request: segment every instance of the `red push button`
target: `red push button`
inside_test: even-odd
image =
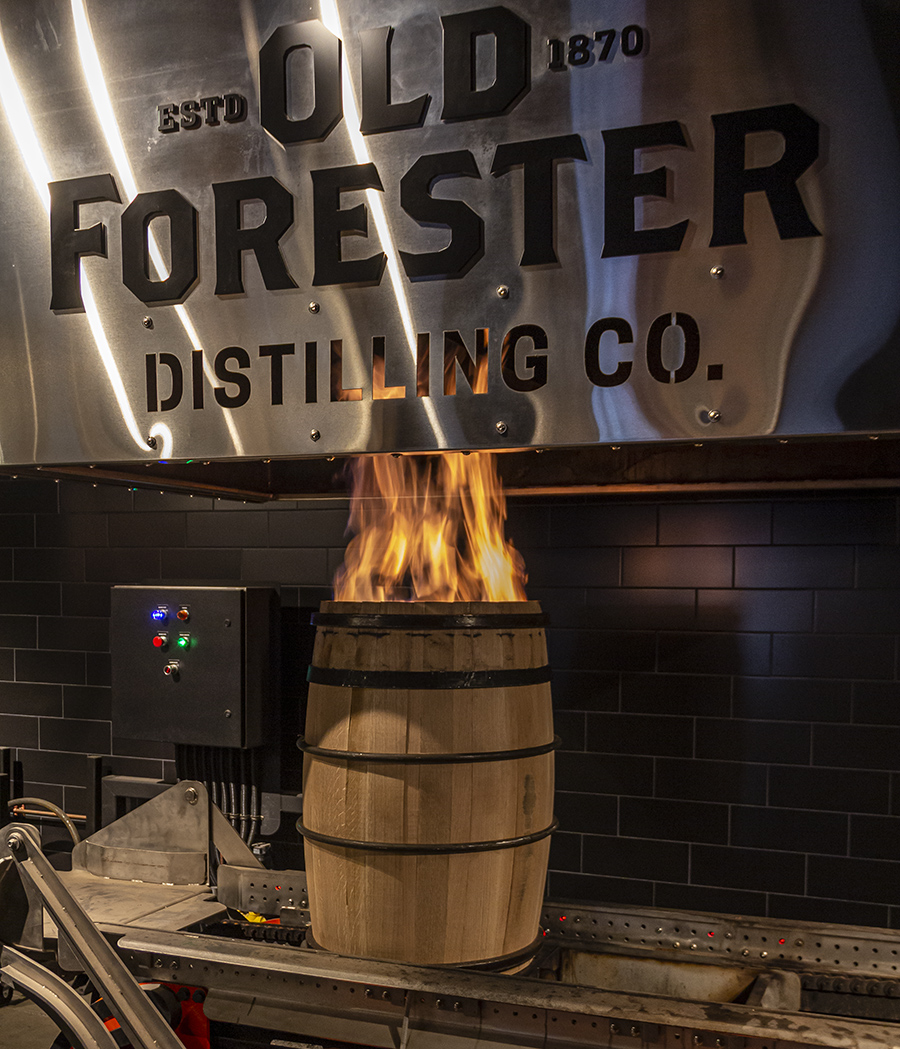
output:
[[[161,650],[165,650],[168,645],[168,636],[164,633],[157,633],[152,639],[152,643],[154,647]]]

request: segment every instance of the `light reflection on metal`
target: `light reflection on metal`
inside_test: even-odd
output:
[[[157,422],[151,428],[149,432],[149,436],[157,439],[157,442],[161,437],[162,443],[162,448],[157,448],[158,457],[163,460],[167,460],[172,458],[174,442],[171,430],[167,425],[161,422]]]
[[[0,97],[21,154],[45,212],[49,216],[50,210],[49,183],[52,177],[11,64],[3,37],[0,31]],[[86,315],[96,346],[107,373],[124,422],[132,438],[142,451],[147,450],[147,444],[138,427],[99,315],[87,275],[82,273],[82,292]]]
[[[0,29],[0,98],[24,162],[46,213],[49,214],[50,202],[48,185],[52,178],[29,116],[28,110],[17,81],[13,72],[3,36]]]
[[[124,144],[103,74],[99,57],[86,9],[84,0],[71,0],[71,7],[75,24],[78,49],[82,67],[100,124],[128,202],[138,195],[137,183]],[[201,340],[184,306],[180,303],[174,309],[194,349],[202,353],[204,375],[213,388],[220,385],[216,380]],[[168,269],[155,236],[148,227],[147,234],[150,259],[158,277],[164,280],[168,275]],[[222,412],[236,455],[243,455],[244,451],[237,429],[229,413]],[[164,426],[168,439],[168,449],[161,457],[168,458],[173,455],[171,430]]]
[[[411,358],[415,368],[417,345],[416,329],[404,287],[404,280],[381,196],[377,190],[369,189],[366,193],[367,200],[387,261],[387,267]],[[344,122],[357,164],[368,164],[373,160],[360,129],[360,116],[347,62],[342,64],[342,81],[343,103],[345,111]],[[329,31],[343,41],[344,37],[336,0],[320,0],[321,21]],[[423,407],[433,429],[436,444],[439,449],[448,447],[447,439],[431,400],[424,398]]]

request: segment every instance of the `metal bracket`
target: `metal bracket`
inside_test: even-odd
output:
[[[288,813],[298,815],[302,812],[302,794],[288,795],[264,791],[262,795],[262,820],[259,833],[263,837],[277,832],[281,824],[282,813]]]
[[[140,881],[154,884],[197,885],[208,883],[208,844],[212,842],[227,862],[247,867],[261,867],[260,863],[215,806],[211,806],[205,786],[198,781],[183,781],[157,795],[77,845],[73,851],[73,870],[84,870],[98,876],[128,881]]]
[[[40,951],[44,950],[44,908],[40,893],[31,881],[22,877],[13,855],[6,843],[5,833],[0,831],[0,942]],[[38,832],[32,827],[23,827],[24,832],[31,836],[36,843],[40,842]]]
[[[251,911],[268,916],[280,916],[286,908],[290,913],[282,918],[284,924],[301,925],[308,921],[309,911],[306,871],[260,869],[259,865],[249,870],[242,865],[230,864],[219,868],[218,875],[217,895],[219,902],[230,908],[241,911]],[[290,918],[286,923],[284,917]]]

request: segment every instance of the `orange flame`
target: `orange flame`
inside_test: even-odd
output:
[[[438,456],[377,456],[357,458],[351,466],[353,480],[349,529],[356,533],[347,547],[344,563],[335,576],[335,599],[346,601],[526,601],[524,585],[527,579],[522,558],[503,534],[507,508],[492,453],[449,453]]]

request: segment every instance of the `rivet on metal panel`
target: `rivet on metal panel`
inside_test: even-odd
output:
[[[495,428],[498,433],[502,435],[507,433],[508,429],[508,424],[504,421],[500,420],[495,423]]]
[[[720,265],[717,265],[710,268],[710,276],[714,279],[722,279],[725,275],[725,271],[724,267]]]
[[[151,435],[146,438],[146,443],[149,448],[154,449],[157,447],[157,441],[155,437]]]
[[[640,1036],[641,1032],[640,1026],[633,1025],[630,1030],[631,1036],[636,1037]]]
[[[191,805],[197,805],[199,798],[196,789],[191,787],[186,789],[185,794],[185,800]]]
[[[319,440],[321,436],[320,432],[316,429],[312,429],[310,432],[310,439],[315,442]]]
[[[149,316],[144,316],[141,322],[143,326],[147,329],[153,329],[154,325],[153,319]]]
[[[318,302],[312,301],[308,305],[308,309],[310,313],[315,314],[319,312],[320,306]]]
[[[231,718],[232,716],[232,711],[229,709],[225,709],[224,712],[224,717],[227,718]]]
[[[676,949],[681,947],[681,943],[678,941],[674,941],[672,945]]]
[[[497,296],[501,298],[507,298],[510,292],[508,286],[504,285],[500,285],[497,289]]]
[[[610,1034],[614,1035],[619,1033],[620,1031],[619,1025],[615,1023],[610,1023],[609,1031],[610,1029]]]

